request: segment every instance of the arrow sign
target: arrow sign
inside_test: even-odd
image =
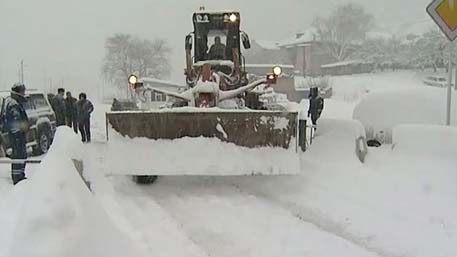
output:
[[[449,39],[449,40],[454,41],[457,37],[457,0],[435,0],[427,7],[427,11],[432,18]]]

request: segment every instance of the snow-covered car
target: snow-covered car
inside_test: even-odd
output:
[[[47,98],[43,92],[32,90],[28,90],[26,94],[28,100],[25,106],[27,114],[29,119],[30,127],[29,133],[27,135],[27,148],[31,148],[34,156],[43,154],[47,152],[54,137],[56,129],[56,121],[55,114]],[[4,128],[3,119],[5,111],[5,99],[10,96],[10,91],[0,91],[0,132],[1,130],[0,139],[0,155],[9,155],[11,152],[11,146],[8,137],[8,135]]]
[[[447,78],[440,76],[427,76],[423,81],[424,84],[428,86],[438,87],[442,87],[443,88],[448,86],[448,82]]]

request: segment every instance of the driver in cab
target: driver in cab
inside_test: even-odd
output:
[[[225,45],[221,43],[221,38],[218,36],[216,36],[214,40],[214,44],[211,47],[208,53],[208,55],[210,60],[221,60],[225,59],[225,51],[226,47]]]

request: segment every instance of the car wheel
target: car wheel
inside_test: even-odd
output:
[[[51,139],[49,130],[47,129],[43,129],[39,131],[37,137],[37,144],[35,148],[34,149],[34,154],[37,155],[41,155],[47,153],[51,143]]]
[[[158,176],[150,176],[144,175],[142,176],[134,176],[133,179],[137,184],[146,185],[154,183],[157,180]]]

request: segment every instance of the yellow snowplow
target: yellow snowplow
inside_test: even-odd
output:
[[[128,79],[129,85],[140,105],[151,100],[156,94],[165,95],[171,103],[164,108],[154,110],[141,108],[137,111],[120,111],[106,113],[108,145],[108,155],[111,173],[134,175],[149,181],[150,176],[161,175],[248,175],[295,174],[300,171],[299,152],[299,141],[303,142],[304,133],[299,133],[299,115],[297,111],[278,111],[268,110],[258,98],[281,74],[281,67],[272,67],[270,72],[263,78],[249,83],[244,66],[244,59],[240,50],[241,42],[246,49],[250,48],[249,38],[245,33],[240,31],[240,14],[236,12],[208,12],[202,11],[193,14],[194,32],[186,36],[186,90],[182,92],[172,92],[156,87],[154,78],[142,78],[132,74]],[[212,38],[215,43],[209,47]]]

